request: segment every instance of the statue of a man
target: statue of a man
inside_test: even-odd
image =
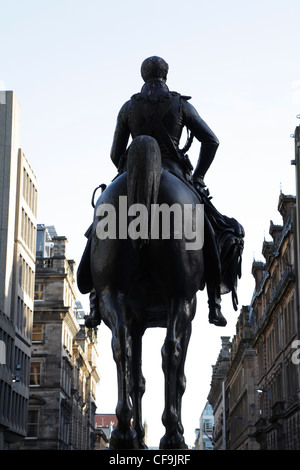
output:
[[[168,69],[168,65],[162,58],[154,56],[146,59],[141,65],[141,75],[145,82],[140,93],[133,95],[131,99],[124,104],[119,113],[111,153],[111,158],[116,167],[122,171],[129,137],[133,138],[139,135],[150,135],[156,139],[160,147],[162,158],[162,164],[165,169],[185,177],[191,171],[192,167],[184,158],[179,149],[179,143],[184,126],[201,142],[199,159],[193,175],[193,183],[204,187],[203,179],[215,156],[219,143],[217,137],[199,115],[196,110],[189,102],[190,97],[182,95],[176,92],[171,92],[166,84]]]
[[[118,115],[111,152],[111,158],[118,170],[119,174],[126,171],[126,163],[127,147],[130,137],[134,138],[140,135],[149,135],[156,139],[160,147],[162,160],[162,167],[187,183],[192,190],[196,190],[204,203],[207,214],[206,222],[204,256],[207,262],[206,273],[206,281],[209,309],[209,322],[218,326],[224,326],[228,323],[221,312],[220,299],[221,293],[233,291],[232,280],[235,276],[231,272],[230,286],[222,289],[222,272],[227,270],[222,269],[220,255],[222,248],[216,242],[216,230],[223,230],[228,224],[231,253],[232,258],[232,233],[237,231],[241,235],[242,228],[234,219],[230,219],[218,213],[209,200],[207,191],[205,187],[204,178],[214,158],[219,145],[219,141],[213,132],[203,120],[189,101],[191,97],[185,96],[169,90],[167,83],[168,65],[165,60],[156,56],[147,58],[142,64],[141,73],[144,83],[140,93],[135,94],[122,107]],[[186,149],[180,150],[179,144],[184,126],[190,134],[187,145],[189,147],[194,136],[201,144],[199,158],[194,172],[188,156],[184,153]],[[91,318],[98,318],[100,314],[97,310],[97,298],[93,292],[91,298]],[[235,270],[238,262],[235,254]],[[224,244],[224,237],[217,237],[222,239]]]
[[[205,187],[204,178],[214,158],[219,145],[217,137],[201,117],[189,101],[190,97],[170,91],[166,83],[168,70],[168,65],[165,60],[156,56],[145,59],[141,67],[141,73],[144,83],[140,93],[136,94],[122,106],[118,116],[111,152],[111,159],[121,173],[126,167],[126,154],[129,137],[133,138],[139,135],[149,135],[155,138],[160,146],[163,168],[173,173],[177,176],[193,183],[198,189]],[[201,143],[200,154],[195,170],[192,175],[192,167],[187,156],[178,148],[184,126]],[[220,308],[219,295],[213,286],[207,286],[209,301],[209,321],[219,326],[226,326],[226,321],[221,312]]]

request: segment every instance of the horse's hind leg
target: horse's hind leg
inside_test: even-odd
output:
[[[131,424],[133,412],[130,396],[131,378],[131,369],[132,351],[131,338],[129,334],[126,322],[126,310],[123,302],[122,297],[119,293],[109,289],[104,289],[99,294],[99,300],[100,310],[105,312],[103,320],[111,330],[112,334],[112,350],[117,369],[118,389],[118,401],[116,409],[116,414],[118,421],[117,427],[113,430],[110,441],[110,449],[138,449],[137,442],[136,433]]]
[[[183,435],[183,429],[181,421],[181,406],[182,396],[185,390],[185,384],[184,367],[186,355],[191,329],[191,324],[195,311],[193,303],[186,302],[181,299],[176,299],[171,302],[168,320],[166,337],[162,351],[162,361],[165,378],[165,407],[162,419],[166,432],[160,442],[160,449],[182,449],[187,448]]]
[[[144,394],[145,390],[145,379],[142,373],[142,338],[144,333],[144,329],[140,329],[137,325],[133,324],[131,329],[132,345],[132,388],[131,393],[133,404],[133,414],[134,428],[137,434],[138,444],[140,449],[147,449],[144,439],[145,434],[144,427],[142,421],[142,398]]]
[[[177,371],[177,403],[178,425],[178,430],[183,436],[184,432],[184,429],[182,425],[181,416],[182,397],[185,391],[186,385],[186,379],[184,371],[186,357],[192,329],[192,320],[194,317],[196,309],[196,297],[188,307],[191,313],[190,318],[187,324],[181,339],[181,349],[182,353],[181,357],[181,361]]]

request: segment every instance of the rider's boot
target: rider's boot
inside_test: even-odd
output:
[[[90,293],[89,299],[90,305],[90,313],[89,315],[85,317],[85,326],[88,328],[94,328],[101,324],[101,319],[99,307],[99,298],[94,288]]]
[[[214,326],[219,326],[223,327],[227,325],[227,321],[221,312],[221,300],[216,289],[207,289],[208,290],[208,294],[209,316],[209,323],[216,325]]]

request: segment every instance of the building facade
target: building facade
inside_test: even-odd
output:
[[[214,450],[226,450],[226,414],[224,410],[226,409],[225,402],[225,385],[226,377],[230,364],[230,349],[231,345],[229,336],[225,336],[221,338],[222,343],[220,352],[215,365],[212,368],[212,376],[210,392],[207,398],[213,409],[214,420],[213,441]]]
[[[97,343],[97,330],[87,330],[84,324],[84,313],[80,304],[76,299],[74,272],[74,262],[66,257],[67,238],[56,235],[55,228],[38,225],[34,312],[30,372],[30,387],[28,421],[28,431],[25,439],[14,447],[19,449],[76,450],[92,450],[95,445],[96,384],[100,381],[96,364],[98,356]]]
[[[96,440],[95,449],[100,449],[109,448],[110,439],[111,435],[113,429],[117,426],[118,422],[117,418],[115,414],[96,414],[95,419],[96,436]]]
[[[213,409],[211,405],[207,402],[201,415],[199,421],[200,427],[196,430],[196,434],[195,449],[198,450],[213,450],[213,436],[214,422]]]
[[[296,245],[294,209],[296,200],[294,196],[280,194],[278,208],[283,220],[283,225],[270,224],[270,234],[273,241],[263,243],[264,263],[253,263],[253,273],[256,283],[256,287],[252,303],[254,319],[254,335],[253,346],[257,352],[257,387],[258,395],[256,433],[256,437],[262,449],[272,450],[283,449],[300,449],[300,420],[299,369],[293,361],[293,342],[298,339],[297,311],[297,290]]]
[[[29,394],[29,369],[34,299],[35,260],[37,201],[37,180],[23,152],[19,146],[19,136],[20,106],[13,92],[0,92],[0,267],[0,341],[2,354],[0,369],[0,449],[8,449],[10,444],[26,435],[27,425],[27,410]]]
[[[214,409],[215,427],[214,432],[215,448],[237,450],[300,450],[300,399],[299,354],[296,349],[299,343],[300,334],[299,327],[299,278],[297,266],[297,230],[299,226],[295,211],[296,197],[280,193],[278,210],[282,217],[283,225],[274,225],[271,220],[269,232],[272,240],[263,242],[262,253],[266,261],[253,261],[252,271],[255,281],[255,289],[250,306],[242,307],[236,328],[236,335],[231,343],[230,362],[227,369],[220,374],[220,357],[217,362],[213,374],[211,388],[208,398]],[[220,445],[220,417],[222,417],[222,432],[223,446]],[[224,387],[221,391],[220,380]]]
[[[236,334],[233,338],[231,343],[230,360],[230,366],[226,375],[225,388],[226,428],[226,450],[258,450],[259,446],[255,438],[256,406],[256,351],[253,345],[253,327],[251,323],[251,309],[243,305],[236,326]]]

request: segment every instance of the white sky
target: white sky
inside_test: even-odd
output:
[[[141,88],[140,65],[146,57],[158,54],[169,63],[169,89],[193,96],[191,102],[220,139],[220,147],[206,179],[216,207],[225,214],[237,218],[244,226],[246,234],[242,276],[239,292],[240,307],[250,303],[254,286],[251,268],[253,258],[262,259],[261,250],[264,237],[268,240],[270,219],[277,223],[282,223],[277,208],[279,193],[295,194],[295,167],[289,163],[294,157],[294,141],[290,136],[299,122],[295,117],[300,113],[299,0],[255,0],[251,2],[239,0],[185,0],[141,0],[137,1],[67,0],[0,0],[0,41],[1,47],[0,88],[14,91],[21,105],[21,146],[38,178],[39,190],[38,222],[55,226],[59,235],[66,235],[69,241],[68,256],[79,262],[85,243],[84,233],[91,222],[93,213],[90,202],[93,189],[100,183],[109,183],[116,173],[109,156],[117,114],[122,104]],[[220,329],[208,324],[206,294],[201,292],[186,365],[187,387],[183,402],[183,421],[187,444],[193,445],[196,429],[210,388],[211,367],[216,361],[221,345],[220,336],[234,336],[238,312],[233,311],[230,298],[224,297],[223,312],[228,320],[228,327]],[[149,426],[149,445],[157,446],[164,432],[161,422],[163,407],[163,388],[160,353],[164,330],[151,330],[146,333],[144,367],[147,390],[144,401],[144,414]],[[98,412],[113,413],[116,405],[115,368],[111,355],[109,331],[102,325],[98,335],[101,348],[100,371],[102,377],[98,395]],[[195,141],[189,154],[195,166],[200,147]],[[87,310],[88,299],[80,297]]]

